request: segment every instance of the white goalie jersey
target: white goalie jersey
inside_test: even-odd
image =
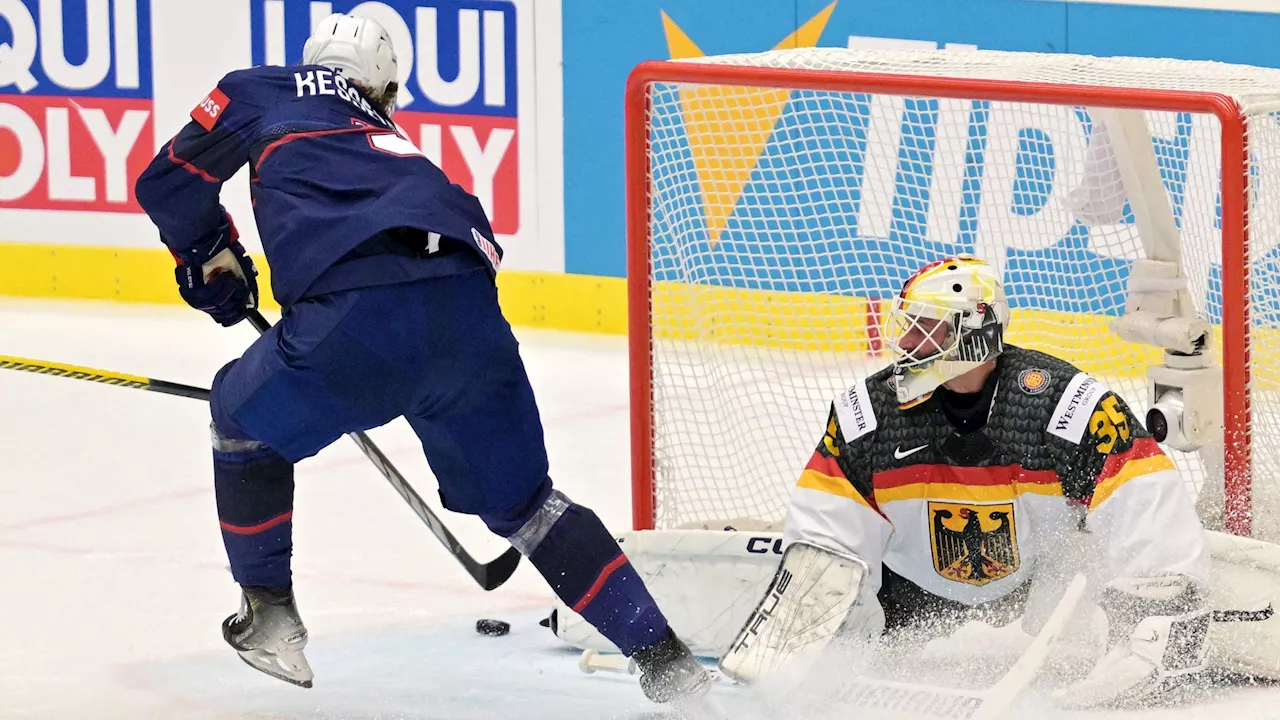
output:
[[[1179,574],[1208,587],[1209,555],[1204,531],[1174,465],[1116,394],[1069,364],[1038,352],[1008,346],[998,361],[991,411],[984,428],[958,437],[934,398],[905,409],[899,407],[884,370],[862,381],[835,399],[824,434],[792,493],[783,544],[803,540],[852,553],[869,563],[873,588],[879,588],[882,565],[930,593],[970,606],[996,600],[1024,584],[1041,558],[1081,525],[1098,536],[1105,553],[1106,574],[1116,578]]]

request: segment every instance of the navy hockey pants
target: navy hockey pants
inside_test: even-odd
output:
[[[214,422],[221,437],[260,441],[291,463],[310,456],[349,432],[377,427],[404,415],[419,437],[447,509],[477,515],[501,515],[529,503],[549,477],[541,420],[514,336],[496,301],[496,289],[485,269],[406,283],[345,291],[301,301],[290,308],[280,323],[256,340],[241,358],[225,366],[214,379],[211,402]]]

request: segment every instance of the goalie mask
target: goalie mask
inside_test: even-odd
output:
[[[892,380],[900,405],[910,405],[927,398],[937,387],[996,358],[1003,351],[1003,333],[1009,322],[1010,310],[995,269],[986,262],[966,254],[928,264],[906,281],[887,318],[884,337],[895,358]]]

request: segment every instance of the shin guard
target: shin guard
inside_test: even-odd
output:
[[[214,480],[218,514],[223,539],[234,578],[239,585],[284,590],[291,586],[290,562],[292,549],[291,522],[294,490],[293,465],[273,450],[257,441],[225,438],[213,427]]]
[[[665,637],[667,622],[651,595],[615,540],[591,509],[573,503],[560,492],[551,489],[543,501],[517,518],[502,519],[484,518],[491,529],[504,536],[527,558],[549,583],[558,597],[595,627],[626,655],[654,646]]]

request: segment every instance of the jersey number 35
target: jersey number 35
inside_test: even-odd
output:
[[[1100,402],[1100,409],[1092,414],[1089,421],[1090,431],[1093,436],[1099,440],[1096,447],[1099,452],[1109,454],[1114,448],[1117,441],[1130,439],[1130,430],[1127,418],[1120,410],[1118,406],[1118,398],[1114,395],[1108,395]]]

